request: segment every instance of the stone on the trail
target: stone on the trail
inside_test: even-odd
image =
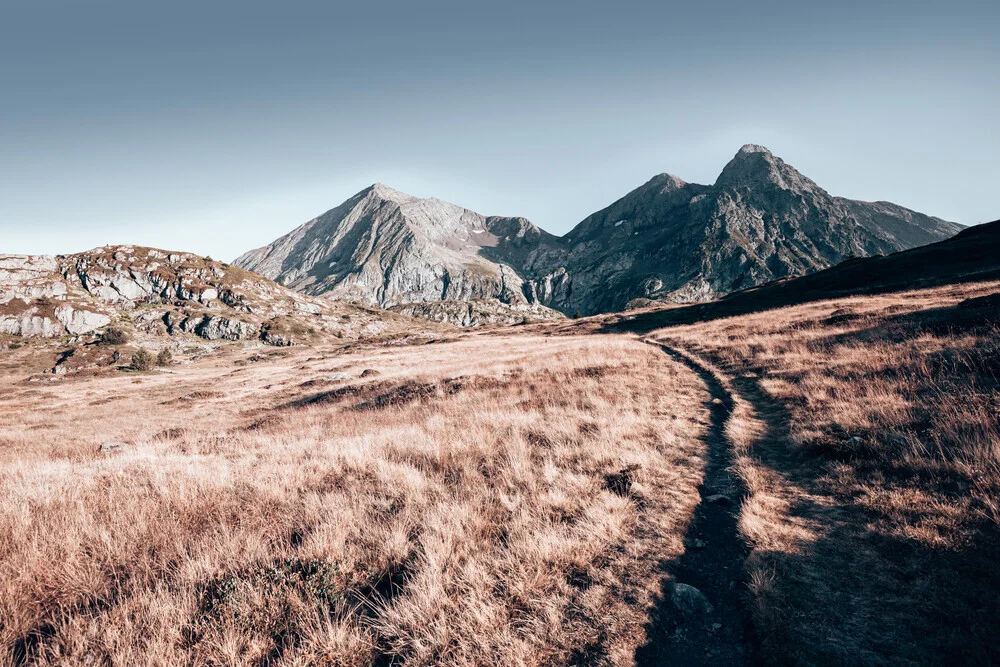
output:
[[[721,504],[725,505],[732,504],[733,500],[729,496],[722,494],[717,494],[706,497],[705,500],[706,502],[716,504]]]
[[[363,378],[380,375],[379,370],[369,368],[362,371],[362,372],[359,376]]]
[[[696,588],[690,585],[681,583],[675,583],[672,587],[670,594],[671,601],[677,610],[686,615],[706,614],[713,612],[713,607],[705,595]]]
[[[350,379],[353,377],[349,374],[344,372],[335,372],[325,376],[324,379],[328,381],[336,381]]]
[[[711,627],[713,631],[717,631],[721,629],[723,624],[719,623],[713,623]]]
[[[128,444],[123,442],[118,442],[110,441],[101,444],[99,448],[99,452],[113,452],[120,451],[129,446]]]
[[[712,403],[716,405],[720,405],[724,403],[723,402],[720,398],[714,398],[712,401]]]

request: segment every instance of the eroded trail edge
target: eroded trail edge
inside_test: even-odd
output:
[[[748,550],[739,533],[738,518],[741,496],[740,486],[730,471],[733,461],[733,448],[726,435],[726,426],[733,413],[734,396],[714,372],[685,351],[656,340],[644,339],[645,343],[658,347],[675,360],[693,370],[706,384],[710,398],[711,423],[704,437],[707,448],[705,476],[699,488],[700,500],[686,534],[684,555],[677,561],[666,566],[671,578],[665,583],[659,603],[652,613],[647,631],[648,642],[636,652],[636,665],[699,665],[748,665],[752,663],[752,635],[745,603],[746,587],[744,561]]]

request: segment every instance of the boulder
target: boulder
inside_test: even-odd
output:
[[[258,329],[255,324],[236,319],[230,319],[222,317],[209,317],[201,322],[195,329],[195,333],[209,340],[242,340],[257,336]]]
[[[290,334],[274,331],[266,328],[261,334],[261,340],[270,345],[280,347],[291,346],[296,343]]]
[[[713,607],[705,595],[699,590],[691,585],[680,583],[676,583],[671,587],[670,596],[671,602],[678,611],[685,615],[692,615],[707,614],[713,612]]]
[[[70,334],[78,335],[90,332],[110,324],[111,318],[105,314],[82,310],[78,310],[69,305],[63,305],[55,308],[55,316],[63,325]]]

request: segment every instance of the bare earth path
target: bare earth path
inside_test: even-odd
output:
[[[686,535],[684,555],[676,562],[666,564],[665,568],[673,575],[673,581],[665,585],[660,603],[651,616],[648,643],[638,649],[635,661],[639,665],[751,665],[751,641],[748,618],[744,607],[745,577],[743,565],[746,549],[738,533],[739,489],[729,470],[731,463],[731,448],[724,429],[733,409],[733,398],[710,370],[673,348],[655,341],[646,342],[660,348],[672,358],[695,371],[708,387],[711,404],[711,425],[706,437],[708,460],[704,480],[699,489],[700,501]],[[711,611],[685,613],[680,610],[686,589],[684,585],[694,587],[706,597],[711,606]]]

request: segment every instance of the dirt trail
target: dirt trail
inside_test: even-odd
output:
[[[652,614],[647,634],[649,641],[636,652],[636,665],[752,665],[752,643],[749,623],[744,604],[745,590],[744,560],[746,548],[738,533],[739,488],[729,471],[731,463],[731,447],[725,433],[725,427],[733,408],[733,398],[711,371],[672,347],[656,341],[644,340],[695,371],[707,385],[710,395],[711,423],[704,440],[709,448],[705,479],[699,488],[700,500],[685,538],[685,553],[679,560],[664,567],[674,578],[664,586],[660,602]],[[678,584],[692,586],[702,593],[711,605],[712,610],[689,613],[682,611],[684,593],[689,591]]]

